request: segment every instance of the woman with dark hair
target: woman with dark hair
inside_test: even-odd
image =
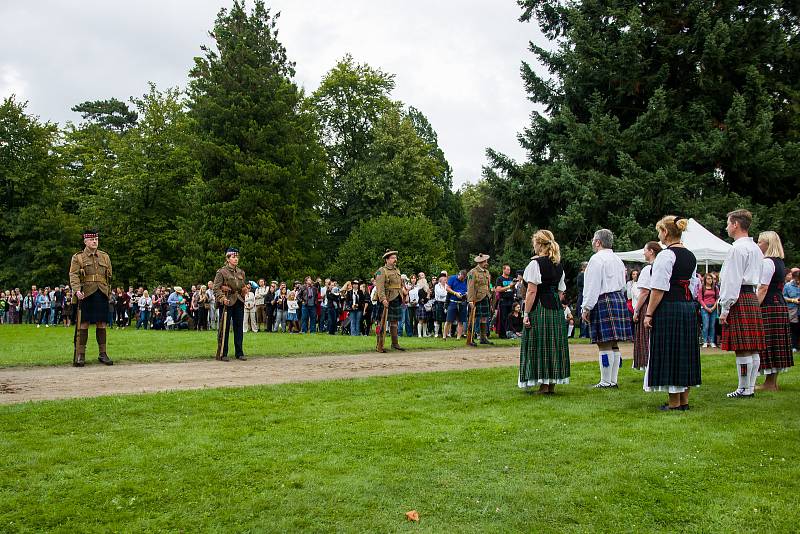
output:
[[[643,327],[642,315],[642,311],[647,309],[650,293],[650,286],[652,271],[652,264],[658,254],[661,250],[660,244],[655,241],[649,241],[644,248],[644,256],[647,262],[646,266],[642,268],[638,281],[639,294],[633,316],[634,330],[634,347],[632,368],[643,371],[646,369],[649,355],[649,349],[650,333],[649,329]]]
[[[659,391],[668,393],[669,401],[659,408],[664,411],[688,409],[689,388],[701,385],[700,351],[698,340],[698,324],[694,299],[690,289],[697,265],[695,255],[681,243],[682,233],[686,230],[688,222],[684,217],[665,216],[656,225],[660,241],[668,247],[656,256],[652,267],[649,302],[642,326],[650,329],[650,353],[644,381],[644,391]]]
[[[702,334],[703,348],[707,348],[710,344],[712,348],[716,347],[715,339],[716,329],[715,325],[718,318],[719,290],[711,273],[706,273],[703,278],[703,282],[699,291],[698,300],[700,304],[700,308],[702,321]]]

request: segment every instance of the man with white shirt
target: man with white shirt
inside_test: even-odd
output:
[[[632,340],[632,327],[624,291],[626,286],[626,270],[622,261],[613,252],[613,233],[607,229],[601,229],[594,233],[592,244],[595,253],[590,259],[584,276],[583,300],[581,305],[583,321],[589,323],[591,342],[598,344],[601,381],[593,387],[600,388],[617,388],[619,370],[622,360],[618,342]]]
[[[722,326],[721,350],[735,351],[738,375],[738,386],[736,390],[728,394],[729,398],[752,398],[760,364],[759,352],[764,350],[765,344],[761,310],[755,290],[760,281],[763,255],[758,246],[748,234],[752,219],[752,215],[749,211],[741,209],[728,213],[726,231],[734,242],[723,264],[720,276],[720,322]]]

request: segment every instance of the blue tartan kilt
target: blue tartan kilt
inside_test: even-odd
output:
[[[632,319],[629,312],[626,299],[622,291],[601,294],[595,306],[590,312],[590,337],[592,343],[602,343],[616,341],[628,341],[633,339],[632,326]]]

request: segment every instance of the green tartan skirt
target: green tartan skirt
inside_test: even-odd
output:
[[[520,352],[520,361],[518,387],[523,388],[544,384],[569,384],[570,369],[568,340],[567,335],[567,325],[563,311],[559,309],[551,310],[538,303],[530,314],[531,328],[523,328]]]
[[[680,392],[681,388],[699,386],[701,382],[701,369],[698,324],[695,304],[691,301],[670,301],[662,300],[653,316],[653,324],[650,334],[650,352],[648,365],[645,374],[644,390],[649,391],[657,391]]]
[[[401,305],[402,300],[399,295],[398,297],[388,303],[387,321],[391,322],[395,322],[400,320],[402,310]],[[379,301],[376,305],[377,317],[377,321],[380,322],[382,316],[383,310],[383,304]]]
[[[475,309],[476,310],[475,317],[476,321],[485,318],[491,318],[491,311],[490,300],[488,296],[483,299],[475,303]]]

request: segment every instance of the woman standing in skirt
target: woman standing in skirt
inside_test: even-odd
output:
[[[783,293],[785,278],[784,250],[778,234],[772,231],[761,232],[758,238],[758,245],[765,257],[762,266],[761,283],[757,295],[761,306],[766,348],[761,352],[760,373],[766,376],[764,384],[756,389],[778,391],[777,383],[778,373],[783,372],[793,365],[793,360],[788,308]]]
[[[560,301],[560,293],[566,290],[563,268],[560,263],[560,248],[549,230],[540,230],[533,235],[532,242],[535,255],[525,270],[523,278],[527,285],[523,318],[523,329],[520,353],[520,367],[518,384],[519,388],[528,388],[536,385],[540,386],[538,393],[553,394],[556,384],[568,384],[570,373],[567,327]]]
[[[612,249],[614,236],[609,229],[601,229],[594,233],[592,244],[595,253],[590,259],[584,275],[583,301],[581,305],[583,321],[589,324],[591,342],[598,345],[601,379],[595,388],[616,388],[619,369],[622,361],[618,341],[632,341],[632,325],[624,291],[626,284],[626,269],[621,259],[614,254]]]
[[[643,327],[643,315],[645,315],[649,301],[652,265],[657,255],[661,250],[660,244],[655,241],[649,241],[645,246],[643,252],[646,260],[648,264],[642,269],[638,279],[639,294],[636,307],[633,314],[634,332],[634,342],[633,361],[632,368],[642,371],[646,370],[649,356],[649,351],[650,329]]]
[[[650,330],[650,355],[644,382],[644,391],[666,391],[669,395],[669,402],[659,408],[665,410],[688,410],[689,387],[701,385],[700,351],[698,341],[698,324],[694,299],[690,289],[690,283],[696,272],[696,258],[680,241],[689,221],[681,217],[666,216],[659,221],[656,226],[661,242],[668,246],[654,260],[650,284],[650,297],[643,325]]]

